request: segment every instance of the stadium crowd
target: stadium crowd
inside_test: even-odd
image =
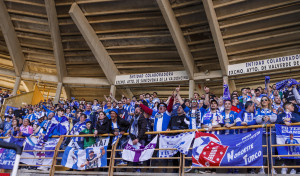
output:
[[[131,135],[121,137],[118,144],[120,148],[131,138],[134,144],[140,143],[144,146],[151,141],[154,136],[145,134],[145,132],[154,131],[163,131],[187,129],[197,129],[204,128],[211,133],[220,134],[234,134],[247,132],[249,129],[237,130],[230,129],[233,126],[243,126],[273,124],[281,124],[290,125],[295,122],[300,122],[300,96],[296,80],[289,82],[283,86],[275,84],[270,87],[268,83],[265,87],[257,87],[256,89],[242,88],[240,92],[235,90],[228,95],[224,95],[220,97],[215,96],[208,87],[204,87],[205,94],[200,95],[195,93],[192,99],[183,99],[180,95],[180,87],[176,88],[173,93],[167,100],[163,101],[156,92],[143,94],[138,96],[128,97],[122,96],[121,100],[116,100],[113,96],[105,97],[105,101],[100,101],[94,98],[93,102],[88,102],[83,99],[77,101],[74,97],[70,100],[62,100],[57,104],[53,104],[52,100],[48,100],[35,105],[27,105],[14,110],[10,109],[5,113],[0,126],[0,136],[42,136],[46,142],[49,137],[56,135],[63,135],[94,134],[94,135],[111,133],[118,136],[127,132]],[[95,137],[73,137],[80,148],[85,148],[90,146],[95,143]],[[275,136],[277,136],[273,130],[270,132],[265,132],[263,142],[265,145],[267,135],[272,135],[272,144],[276,143]],[[223,131],[213,131],[218,127],[227,127],[228,129]],[[228,170],[228,172],[235,173],[239,173],[238,169]],[[289,169],[283,168],[280,173],[286,174]],[[294,161],[286,160],[280,164],[289,164]],[[126,161],[118,161],[118,165],[126,164]],[[290,174],[296,174],[296,169],[291,169]],[[273,166],[277,163],[278,159],[273,158]],[[256,169],[249,169],[248,172],[255,173]],[[264,155],[267,155],[267,148],[264,148]],[[210,169],[205,172],[215,172],[215,170]],[[265,169],[260,169],[259,173],[264,173]],[[296,143],[295,140],[290,140],[291,144]],[[264,166],[268,160],[264,157]],[[276,174],[276,170],[271,168],[273,173]],[[274,155],[276,150],[272,150]],[[226,89],[229,86],[224,85]]]

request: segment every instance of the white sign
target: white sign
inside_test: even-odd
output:
[[[115,85],[135,84],[155,83],[162,82],[180,81],[189,80],[189,78],[186,72],[187,71],[174,71],[170,72],[166,72],[148,73],[141,74],[123,75],[117,75],[116,78]]]
[[[256,61],[248,62],[239,64],[229,65],[228,66],[228,75],[231,76],[235,75],[251,73],[265,71],[271,70],[280,69],[291,67],[300,66],[300,54],[295,54],[297,55],[286,56],[275,58],[268,59]]]

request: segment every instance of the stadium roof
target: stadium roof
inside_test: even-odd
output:
[[[194,0],[59,0],[0,0],[0,21],[1,25],[0,40],[0,86],[13,89],[15,76],[21,76],[22,80],[20,91],[28,91],[37,80],[41,88],[50,90],[52,97],[55,93],[57,82],[62,82],[65,96],[90,99],[97,98],[102,98],[104,94],[109,95],[110,85],[114,83],[116,75],[173,71],[186,71],[190,79],[195,80],[197,89],[201,85],[208,85],[215,94],[222,94],[223,76],[228,75],[228,65],[284,56],[300,54],[300,0],[294,0]],[[270,75],[272,83],[291,77],[299,79],[299,67],[279,69],[267,72],[259,72],[248,74],[229,76],[230,85],[237,88],[264,85],[264,75]],[[171,83],[142,84],[117,86],[117,95],[137,95],[141,93],[157,91],[161,97],[167,97],[178,83]],[[183,96],[187,96],[189,92],[189,82],[184,80],[181,84]]]

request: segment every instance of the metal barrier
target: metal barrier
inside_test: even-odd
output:
[[[283,147],[296,146],[300,147],[300,144],[275,144],[271,143],[271,150],[270,154],[272,159],[274,158],[287,157],[299,157],[300,160],[300,154],[288,155],[273,155],[273,154],[272,150],[276,150],[272,148],[276,148],[277,151],[277,147]],[[288,166],[286,165],[282,166],[284,165],[279,166],[274,165],[274,163],[272,163],[272,168],[276,169],[277,168],[292,168],[290,169],[300,168],[300,165],[290,165]],[[274,128],[275,125],[274,124],[270,125],[268,126],[270,127],[268,127],[271,132],[272,128]],[[300,125],[300,123],[293,123],[292,126],[295,125]],[[292,159],[284,159],[284,161],[289,160],[294,160]],[[272,138],[271,134],[270,137]],[[296,161],[295,164],[297,164]],[[272,141],[271,139],[270,141]]]
[[[166,158],[152,157],[150,160],[151,165],[147,166],[116,166],[115,164],[116,160],[120,160],[121,158],[116,157],[116,153],[122,151],[122,149],[117,149],[119,138],[117,141],[111,148],[106,151],[110,153],[110,157],[107,157],[108,162],[108,166],[100,168],[107,168],[107,174],[110,176],[114,175],[117,169],[131,169],[135,168],[144,169],[178,169],[179,176],[185,176],[184,170],[188,168],[199,169],[221,169],[244,168],[267,168],[268,170],[267,174],[269,175],[272,174],[270,168],[269,163],[269,159],[268,155],[271,154],[270,158],[279,157],[296,156],[300,157],[300,155],[273,155],[272,151],[274,147],[287,146],[300,146],[300,144],[285,144],[279,145],[271,143],[271,148],[270,146],[271,151],[269,153],[269,136],[266,134],[266,144],[261,147],[267,147],[267,155],[263,155],[264,158],[267,158],[267,165],[263,166],[226,166],[214,167],[216,166],[208,167],[198,167],[186,166],[186,161],[192,158],[179,153],[179,156],[172,157]],[[40,158],[42,157],[22,158],[20,159],[52,159],[52,165],[46,165],[51,167],[49,175],[54,176],[55,172],[59,167],[64,167],[61,165],[57,164],[57,160],[62,160],[62,157],[58,157],[58,154],[65,151],[60,149],[65,137],[92,137],[95,135],[90,134],[88,135],[72,135],[52,136],[61,138],[56,146],[55,150],[41,150],[41,152],[47,152],[54,151],[54,155],[53,158]],[[273,123],[272,125],[262,126],[263,125],[243,126],[236,126],[229,128],[223,127],[219,128],[215,128],[214,131],[218,131],[232,129],[248,129],[265,128],[267,132],[271,132],[271,128],[275,126]],[[179,130],[159,132],[146,132],[146,134],[168,134],[181,133],[195,131],[199,131],[206,132],[206,129],[199,129],[197,130]],[[173,166],[160,166],[162,165],[153,166],[152,164],[159,160],[178,160],[179,165]],[[273,163],[271,159],[271,168],[300,168],[300,166],[273,166]],[[161,149],[157,146],[155,151],[164,150],[175,150],[175,148]],[[102,137],[109,136],[114,136],[111,134],[106,134],[102,135],[97,135]],[[20,164],[20,166],[30,166],[25,164]],[[300,123],[295,123],[291,125],[300,125]],[[9,138],[7,137],[0,137],[0,139]],[[33,150],[27,150],[23,152],[29,152]],[[40,165],[29,165],[32,166],[42,166]],[[127,132],[123,135],[129,135]],[[272,137],[270,134],[270,141],[271,141]],[[16,138],[22,138],[21,136]],[[38,150],[34,150],[35,152]]]

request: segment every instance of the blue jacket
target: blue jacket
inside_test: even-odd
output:
[[[256,125],[256,118],[255,113],[249,113],[245,111],[241,111],[237,116],[236,121],[236,126],[242,126],[241,123],[243,122],[247,122],[248,126],[252,125]],[[247,116],[247,118],[244,117]]]
[[[275,123],[278,124],[284,124],[284,123],[283,119],[286,118],[287,114],[285,112],[280,114],[277,116],[277,119]],[[300,115],[294,112],[292,112],[291,115],[291,121],[292,123],[299,122],[300,122]]]

